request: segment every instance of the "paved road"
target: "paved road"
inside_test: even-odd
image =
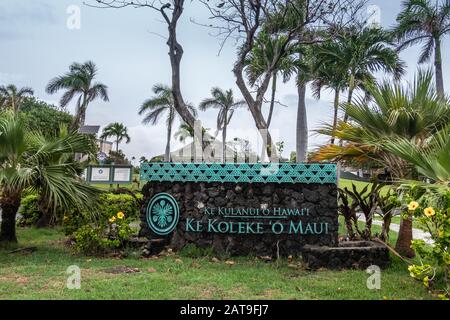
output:
[[[433,242],[429,233],[422,230],[421,229],[413,228],[413,239],[419,239],[424,240],[427,244],[432,244]],[[398,233],[400,228],[400,224],[391,223],[390,228],[390,230]],[[382,221],[377,220],[373,220],[373,224],[381,226],[382,225]],[[365,221],[365,220],[364,216],[361,216],[357,219],[360,221]]]

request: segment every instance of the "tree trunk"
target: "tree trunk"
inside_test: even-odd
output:
[[[298,107],[297,116],[296,139],[296,147],[297,163],[306,162],[307,160],[308,136],[308,129],[306,107],[306,84],[302,82],[298,85]]]
[[[226,161],[226,141],[227,131],[228,117],[228,113],[225,109],[224,114],[224,122],[222,132],[222,163],[225,163]]]
[[[116,153],[118,154],[119,149],[118,145],[119,147],[119,140],[117,136],[116,145]]]
[[[277,73],[275,72],[273,73],[272,82],[272,88],[270,105],[268,117],[267,121],[267,125],[269,128],[271,123],[274,107],[275,99],[277,83]]]
[[[16,217],[18,210],[20,206],[20,193],[10,192],[3,190],[2,198],[0,204],[2,211],[2,219],[0,229],[0,242],[17,242],[16,231]]]
[[[86,94],[83,94],[83,99],[82,104],[77,106],[77,110],[70,129],[73,131],[83,126],[84,126],[85,122],[86,113],[87,105],[87,98]]]
[[[42,215],[35,225],[39,228],[43,228],[48,227],[51,223],[53,216],[53,211],[52,211],[44,197],[40,197],[37,205],[39,210],[42,214]]]
[[[184,0],[173,0],[173,10],[170,9],[170,5],[162,7],[160,11],[168,26],[169,38],[168,36],[167,44],[169,48],[169,54],[172,72],[172,92],[174,100],[174,107],[184,122],[192,128],[194,128],[195,117],[190,112],[183,98],[181,91],[180,69],[182,57],[184,52],[182,47],[177,40],[177,23],[183,12]],[[172,14],[170,19],[165,10],[165,8],[171,10]]]
[[[169,122],[167,133],[167,139],[165,151],[164,160],[166,162],[170,162],[170,144],[172,128],[172,124],[170,123]]]
[[[334,106],[333,126],[333,132],[332,137],[330,143],[333,144],[335,143],[335,134],[337,126],[338,117],[339,101],[339,93],[340,95],[339,89],[335,89]]]
[[[355,87],[354,85],[355,79],[354,81],[354,76],[351,76],[351,78],[349,84],[349,88],[347,104],[351,104],[352,100],[353,92]],[[347,123],[348,119],[348,115],[346,111],[344,117],[344,122]]]
[[[411,248],[411,241],[413,240],[412,229],[412,216],[409,214],[407,219],[404,219],[402,215],[401,220],[400,227],[399,231],[395,249],[398,253],[405,257],[411,258],[415,255],[413,250]]]
[[[438,95],[442,97],[444,96],[444,87],[443,78],[442,65],[441,46],[441,42],[439,38],[436,38],[435,41],[435,63],[434,61],[435,67],[436,88],[436,90]]]
[[[79,127],[83,127],[85,125],[86,111],[87,108],[84,105],[80,111]]]
[[[380,238],[382,241],[386,242],[389,240],[390,224],[391,226],[392,214],[390,213],[388,214],[387,214],[383,217],[383,221],[381,233]]]

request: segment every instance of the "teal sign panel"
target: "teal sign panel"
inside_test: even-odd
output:
[[[178,223],[179,217],[179,208],[176,200],[170,195],[166,193],[159,193],[154,196],[149,203],[147,207],[146,215],[146,219],[149,226],[151,230],[155,233],[159,235],[166,235],[172,232],[176,227]]]
[[[145,181],[170,182],[188,182],[253,183],[297,183],[336,184],[337,176],[336,172],[337,168],[336,164],[327,163],[323,164],[319,163],[313,164],[279,163],[170,163],[145,163],[140,166],[140,180]]]

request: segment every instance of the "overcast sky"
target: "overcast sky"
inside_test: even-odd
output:
[[[45,86],[52,77],[65,73],[72,62],[94,61],[99,69],[97,80],[109,86],[110,102],[93,101],[89,106],[85,123],[104,126],[112,122],[123,122],[129,129],[132,142],[120,146],[129,158],[144,155],[150,157],[164,153],[166,133],[164,120],[157,126],[142,125],[137,111],[141,103],[152,95],[151,87],[156,83],[170,83],[171,70],[165,40],[166,28],[159,15],[150,9],[97,9],[88,7],[78,0],[0,0],[0,84],[14,83],[18,86],[31,86],[35,91],[35,96],[45,101],[57,104],[62,93],[48,95],[45,91]],[[224,89],[232,88],[236,96],[241,97],[231,70],[236,56],[235,43],[229,43],[219,55],[219,41],[210,35],[211,30],[192,23],[192,19],[207,23],[208,13],[203,6],[194,0],[188,1],[180,24],[178,37],[185,51],[182,63],[182,90],[186,100],[196,105],[209,94],[211,87],[218,86]],[[278,98],[285,106],[277,106],[271,128],[276,140],[285,142],[284,157],[295,149],[295,126],[297,99],[295,84],[291,82],[286,84],[280,84],[277,93]],[[307,100],[309,130],[314,130],[321,122],[330,120],[332,115],[332,96],[325,93],[320,101],[314,100],[308,91]],[[255,127],[249,111],[243,108],[235,113],[230,125],[229,136],[252,136]],[[379,5],[381,12],[381,22],[384,27],[392,26],[400,9],[400,1],[384,0],[370,0],[369,4]],[[405,81],[411,80],[418,67],[417,63],[420,47],[414,47],[403,52],[401,56],[408,65],[408,73],[405,77]],[[443,44],[444,83],[448,91],[450,84],[450,42],[448,37]],[[66,22],[71,15],[67,9],[74,5],[80,8],[80,29],[69,29]],[[216,109],[198,114],[205,127],[214,129],[216,122]],[[325,140],[310,133],[310,150]],[[181,145],[173,140],[172,149]],[[74,111],[75,100],[68,109]]]

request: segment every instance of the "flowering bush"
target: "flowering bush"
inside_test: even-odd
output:
[[[122,211],[119,211],[118,213],[109,217],[105,216],[95,223],[87,224],[79,228],[74,232],[75,244],[75,248],[79,251],[88,254],[96,254],[103,253],[107,251],[123,247],[125,241],[129,240],[133,232],[132,228],[130,226],[131,219],[126,217]]]
[[[64,215],[62,224],[66,235],[74,236],[75,246],[77,250],[86,254],[97,254],[123,247],[125,241],[129,239],[134,231],[130,226],[130,223],[138,218],[140,194],[134,196],[129,194],[117,194],[105,193],[100,196],[99,210],[95,213],[85,212],[69,212]]]
[[[416,279],[422,281],[425,287],[436,294],[443,299],[450,299],[450,288],[448,279],[448,275],[450,268],[450,189],[446,189],[443,193],[442,190],[427,190],[422,194],[418,200],[410,200],[407,206],[407,211],[414,216],[415,220],[419,222],[430,233],[433,243],[428,244],[423,240],[412,240],[412,247],[421,263],[413,264],[408,267],[411,276]]]
[[[38,208],[38,203],[39,197],[35,194],[31,194],[22,198],[21,203],[20,209],[19,214],[20,212],[20,217],[18,221],[18,225],[22,227],[35,225],[42,216],[42,214]]]

